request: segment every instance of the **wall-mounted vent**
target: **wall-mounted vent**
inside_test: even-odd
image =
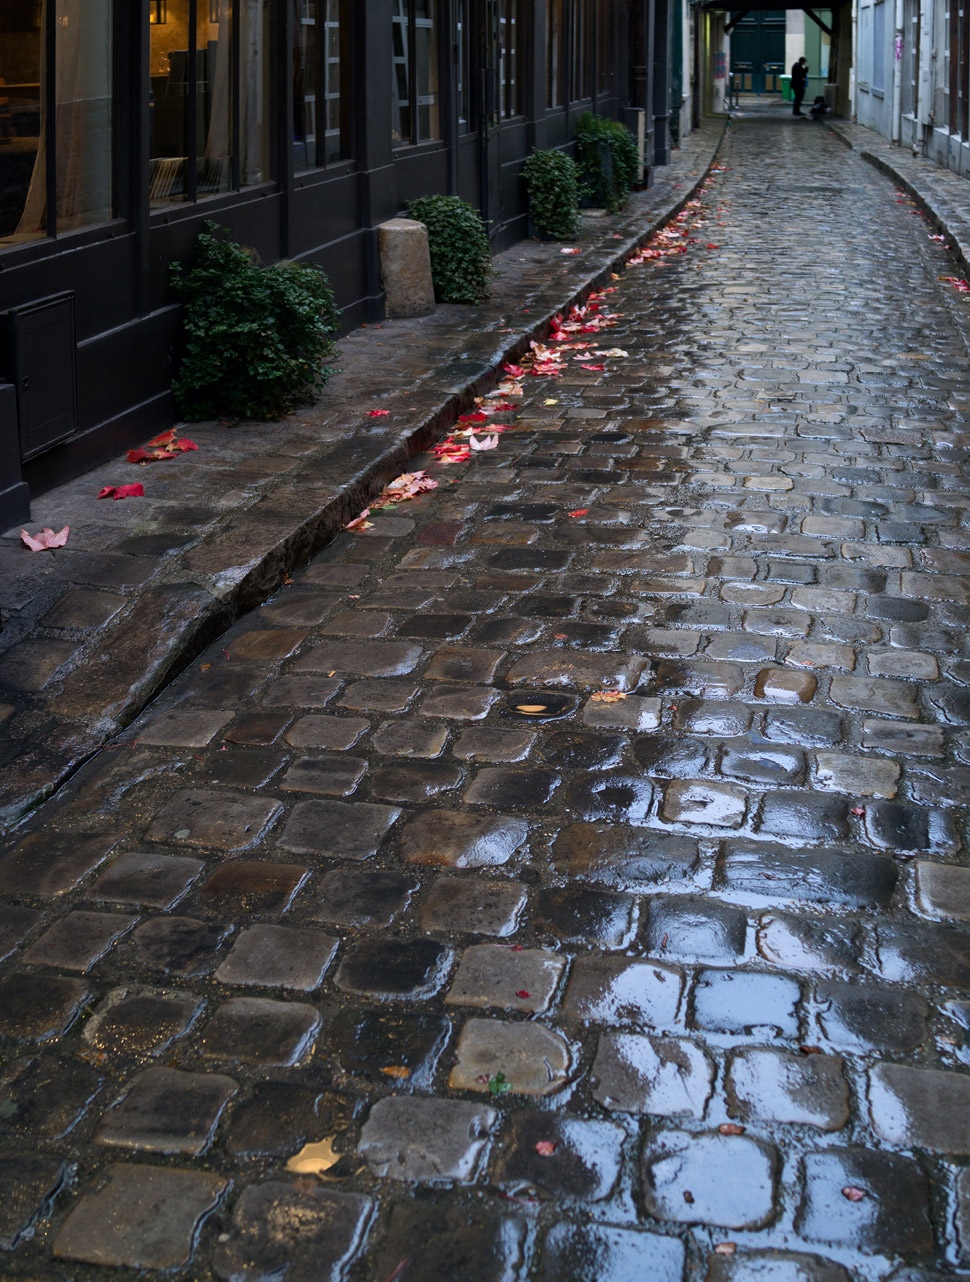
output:
[[[22,459],[27,460],[68,439],[78,432],[77,362],[74,293],[63,293],[14,309],[7,313],[10,343],[10,380],[16,388]]]

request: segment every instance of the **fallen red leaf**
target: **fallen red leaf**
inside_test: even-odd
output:
[[[176,441],[176,433],[174,429],[169,429],[154,438],[148,442],[148,447],[167,447]]]
[[[606,369],[604,364],[594,364],[584,363],[580,365],[582,369],[592,372],[602,372]]]
[[[547,1157],[552,1156],[556,1151],[557,1145],[554,1141],[542,1140],[535,1143],[535,1150],[540,1156]]]
[[[515,996],[520,999],[528,999],[531,995],[530,991],[522,989],[516,992]]]
[[[370,513],[370,508],[365,508],[359,516],[345,525],[344,529],[353,532],[361,532],[373,528],[373,524],[366,519]]]
[[[586,508],[580,508],[568,512],[568,516],[571,518],[579,518],[588,514],[590,509]]]
[[[50,527],[45,527],[35,536],[29,535],[25,530],[21,530],[21,537],[26,546],[33,551],[49,550],[66,545],[70,527],[66,526],[56,534]]]
[[[846,1186],[841,1189],[842,1195],[848,1200],[854,1202],[858,1202],[864,1199],[867,1193],[864,1189],[854,1186]]]
[[[366,412],[368,417],[379,417],[388,416],[390,412],[386,410],[377,409],[373,409]]]
[[[119,486],[106,486],[98,494],[97,499],[111,498],[117,501],[130,497],[142,497],[145,493],[143,485],[138,483]]]
[[[744,1126],[734,1123],[723,1123],[718,1126],[718,1130],[720,1134],[730,1136],[739,1136],[744,1134],[746,1130]]]

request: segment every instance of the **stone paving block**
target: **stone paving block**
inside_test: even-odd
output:
[[[746,1123],[752,1120],[787,1123],[812,1126],[824,1131],[837,1131],[848,1125],[850,1100],[841,1057],[820,1054],[802,1055],[780,1050],[752,1047],[735,1052],[730,1057],[725,1084],[729,1116]]]
[[[673,722],[675,730],[698,735],[715,735],[721,737],[731,737],[745,734],[751,726],[752,714],[747,707],[734,701],[686,699],[678,703]]]
[[[400,713],[406,710],[420,691],[420,687],[411,682],[378,679],[354,682],[348,685],[336,705],[354,712]]]
[[[798,667],[829,668],[850,672],[855,668],[856,660],[855,651],[851,645],[844,645],[810,642],[796,642],[789,648],[785,657],[788,664]]]
[[[505,658],[505,651],[459,647],[449,647],[438,650],[425,670],[424,678],[444,682],[465,682],[477,685],[491,682],[499,666]]]
[[[73,1058],[62,1059],[51,1053],[18,1060],[9,1065],[3,1080],[0,1114],[0,1133],[18,1137],[35,1146],[39,1140],[58,1140],[69,1134],[83,1118],[101,1089],[104,1079],[94,1067]]]
[[[46,1213],[49,1204],[62,1185],[66,1172],[65,1165],[60,1159],[35,1153],[9,1153],[0,1158],[0,1250],[11,1251],[25,1238],[32,1236],[32,1226],[35,1220]]]
[[[0,980],[0,1039],[41,1041],[58,1036],[68,1029],[88,996],[88,988],[82,981],[58,976],[31,975],[12,973]]]
[[[849,836],[847,802],[838,797],[801,790],[779,790],[765,795],[761,807],[761,815],[756,825],[758,832],[770,837],[786,838],[803,842],[830,842],[843,840]]]
[[[927,1149],[937,1152],[964,1156],[970,1153],[970,1076],[960,1073],[920,1067],[883,1063],[869,1071],[869,1110],[874,1130],[879,1137],[901,1147]]]
[[[499,866],[505,864],[522,848],[528,837],[529,825],[525,820],[502,814],[478,815],[456,810],[435,810],[421,813],[407,820],[401,829],[400,846],[402,858],[409,864],[449,867],[463,869]]]
[[[319,884],[319,898],[311,914],[313,919],[345,926],[387,925],[403,910],[418,887],[418,882],[401,874],[382,870],[366,872],[338,869],[322,877]]]
[[[137,922],[138,918],[120,914],[91,912],[80,910],[69,913],[56,921],[22,956],[26,964],[48,966],[85,973],[110,950]]]
[[[603,1032],[600,1037],[590,1077],[594,1099],[610,1110],[638,1114],[703,1117],[713,1088],[714,1065],[696,1042],[681,1038],[660,1038],[627,1033]]]
[[[0,883],[7,894],[26,894],[47,898],[58,897],[74,890],[107,859],[116,842],[101,836],[87,837],[72,833],[40,831],[26,836],[0,857]]]
[[[794,705],[809,704],[817,691],[818,680],[812,673],[782,669],[762,669],[755,678],[754,693],[755,697],[772,703]]]
[[[856,924],[833,918],[802,917],[791,914],[773,912],[761,916],[756,933],[758,953],[769,963],[783,968],[823,975],[857,973],[861,946]]]
[[[298,718],[288,729],[285,736],[287,743],[294,747],[327,749],[336,752],[343,752],[355,745],[370,728],[370,722],[363,718],[313,714]]]
[[[318,676],[298,675],[285,675],[270,684],[262,695],[261,704],[272,707],[321,708],[327,705],[338,691],[343,688],[344,683],[341,679]]]
[[[288,758],[280,749],[266,748],[236,748],[210,757],[203,766],[204,782],[208,785],[222,786],[227,785],[240,789],[254,791],[266,786],[288,762]]]
[[[963,928],[905,922],[899,923],[890,922],[877,925],[874,932],[875,958],[872,968],[884,978],[893,982],[938,984],[957,987],[970,986],[970,939]]]
[[[815,846],[809,851],[799,851],[765,842],[725,841],[715,869],[715,886],[758,900],[767,899],[776,905],[786,902],[828,905],[840,904],[850,908],[874,908],[891,904],[899,873],[892,859],[865,851],[846,851]]]
[[[219,865],[197,891],[197,901],[209,911],[229,918],[262,914],[278,915],[286,911],[309,876],[307,868],[300,864],[278,863],[256,860],[232,860]]]
[[[280,847],[298,854],[320,854],[337,859],[365,860],[376,854],[389,830],[401,814],[400,807],[359,802],[349,803],[333,800],[307,800],[297,804],[290,815],[279,839]]]
[[[465,948],[445,999],[447,1005],[482,1007],[493,1007],[530,1013],[542,1013],[548,1009],[566,965],[565,957],[546,949],[522,949],[518,952],[502,945],[480,944]]]
[[[348,1265],[359,1249],[373,1209],[372,1199],[359,1194],[316,1187],[296,1188],[291,1184],[274,1181],[246,1187],[234,1208],[229,1232],[221,1237],[212,1256],[212,1270],[223,1282],[285,1276],[288,1282],[340,1282]]]
[[[42,617],[40,622],[44,627],[71,629],[86,631],[100,627],[107,623],[125,604],[125,598],[115,593],[82,588],[65,593]]]
[[[651,954],[666,959],[728,963],[739,960],[744,954],[747,934],[747,915],[737,908],[696,897],[667,895],[649,900],[644,933],[645,945]]]
[[[619,734],[592,734],[586,731],[568,727],[548,735],[541,744],[541,755],[549,765],[565,770],[611,769],[621,764],[626,743],[625,737]]]
[[[886,678],[873,678],[834,676],[831,682],[829,696],[833,703],[846,709],[916,719],[919,713],[916,703],[916,689],[907,683]]]
[[[685,1262],[685,1248],[677,1238],[628,1228],[616,1228],[604,1225],[561,1221],[553,1226],[547,1235],[542,1251],[539,1282],[586,1282],[595,1275],[597,1282],[628,1282],[640,1276],[647,1277],[653,1282],[682,1282]]]
[[[342,1009],[328,1026],[326,1041],[318,1047],[318,1058],[324,1062],[328,1073],[333,1065],[354,1087],[363,1084],[385,1087],[404,1082],[409,1088],[426,1089],[431,1085],[432,1076],[451,1038],[452,1026],[449,1020],[431,1010],[411,1007],[361,1007]]]
[[[113,1164],[104,1171],[95,1186],[84,1193],[55,1238],[52,1249],[54,1257],[107,1267],[139,1269],[176,1269],[189,1264],[198,1229],[205,1216],[217,1206],[229,1182],[215,1173],[143,1165]]]
[[[354,793],[368,769],[366,760],[341,753],[324,756],[303,758],[294,762],[280,780],[279,785],[283,790],[330,796],[345,797]]]
[[[654,804],[655,792],[652,784],[641,776],[613,771],[597,771],[583,774],[574,774],[566,789],[565,802],[568,809],[576,813],[577,817],[590,821],[605,820],[618,823],[643,824],[648,817]]]
[[[522,1274],[526,1259],[527,1223],[487,1204],[477,1208],[471,1217],[464,1202],[453,1205],[437,1199],[433,1201],[407,1201],[392,1206],[384,1237],[369,1259],[370,1276],[381,1279],[390,1278],[403,1260],[415,1261],[418,1271],[411,1267],[415,1282],[432,1282],[436,1279],[475,1278],[475,1282],[509,1282]]]
[[[557,1206],[569,1201],[585,1203],[608,1198],[620,1176],[625,1132],[621,1127],[605,1121],[591,1121],[534,1111],[513,1113],[492,1164],[492,1183],[500,1189],[508,1189],[513,1195],[526,1188],[554,1201]]]
[[[778,1160],[776,1150],[750,1138],[715,1134],[692,1135],[660,1131],[649,1136],[642,1155],[643,1203],[647,1212],[662,1220],[735,1229],[763,1227],[774,1217]]]
[[[207,1058],[256,1065],[291,1066],[296,1064],[306,1055],[320,1027],[320,1017],[315,1007],[305,1002],[290,1002],[251,997],[232,998],[219,1006],[203,1031],[201,1039],[201,1053]]]
[[[458,1100],[424,1098],[416,1096],[393,1096],[375,1102],[361,1132],[358,1151],[376,1176],[419,1182],[451,1180],[467,1183],[473,1179],[498,1116],[495,1110],[483,1104]]]
[[[244,850],[257,843],[282,812],[281,803],[275,799],[254,797],[227,791],[185,789],[180,791],[159,812],[146,834],[149,840],[191,846],[210,847],[227,852]]]
[[[874,748],[907,756],[942,757],[944,752],[944,729],[940,726],[915,725],[867,717],[863,722],[861,747]]]
[[[482,880],[476,877],[443,877],[434,883],[419,911],[418,919],[421,929],[427,931],[454,931],[505,937],[515,933],[527,901],[527,890],[521,883],[494,879]]]
[[[770,741],[796,744],[804,748],[835,746],[842,741],[842,721],[837,713],[817,708],[773,708],[766,712],[764,723],[764,735]]]
[[[289,1158],[296,1154],[307,1142],[321,1136],[332,1136],[336,1142],[344,1143],[351,1126],[352,1103],[343,1096],[294,1083],[271,1080],[256,1082],[247,1101],[234,1103],[225,1141],[227,1151],[234,1157],[258,1157]]]
[[[114,859],[87,894],[93,899],[169,910],[183,897],[205,867],[204,861],[186,856],[172,856],[151,853],[131,852]]]
[[[237,1090],[236,1081],[224,1075],[183,1071],[165,1067],[153,1067],[142,1071],[131,1080],[122,1096],[104,1115],[95,1133],[95,1142],[110,1147],[159,1153],[200,1155],[208,1148],[225,1107]]]
[[[408,999],[413,1000],[427,999],[441,988],[453,959],[450,950],[441,942],[428,938],[408,940],[373,937],[356,943],[347,948],[334,978],[336,986],[346,992],[361,994],[380,1000]]]
[[[582,719],[585,724],[592,727],[644,732],[656,729],[660,726],[661,700],[628,694],[625,699],[612,703],[589,700],[583,706]]]
[[[419,711],[422,716],[445,718],[463,722],[473,722],[483,720],[500,697],[499,692],[495,689],[470,686],[443,685],[425,695],[420,704]]]
[[[708,698],[730,698],[740,693],[745,683],[744,669],[737,663],[718,661],[695,660],[690,663],[667,661],[657,664],[654,680],[654,685],[659,692],[670,694],[685,694]]]
[[[198,710],[172,709],[156,717],[144,727],[139,726],[136,737],[139,746],[205,747],[212,742],[223,728],[233,719],[234,713],[230,711],[202,709]]]
[[[266,925],[257,925],[244,929],[239,935],[226,959],[215,973],[215,978],[224,984],[285,988],[307,992],[317,989],[335,954],[339,941],[319,931]]]
[[[810,1153],[803,1158],[804,1186],[795,1221],[797,1231],[807,1240],[851,1247],[866,1253],[904,1255],[921,1254],[932,1249],[933,1235],[929,1214],[929,1184],[921,1166],[911,1158],[860,1148],[849,1148]],[[845,1188],[860,1189],[862,1198],[848,1198],[841,1192]]]
[[[521,1022],[517,1023],[483,1019],[469,1019],[462,1030],[456,1050],[456,1061],[448,1080],[449,1089],[490,1093],[491,1084],[498,1084],[498,1094],[507,1089],[513,1093],[537,1096],[553,1095],[565,1085],[570,1071],[572,1058],[569,1046],[560,1034],[537,1024]]]
[[[955,851],[958,847],[958,840],[950,818],[944,812],[931,810],[901,802],[878,801],[867,806],[864,820],[866,835],[869,841],[880,848],[898,851],[904,854],[931,852]]]
[[[929,1011],[926,1001],[919,994],[875,984],[857,985],[831,980],[816,986],[816,1003],[820,1009],[819,1022],[826,1037],[836,1048],[862,1052],[873,1051],[892,1054],[899,1054],[914,1050],[925,1042],[928,1034],[927,1023]]]
[[[509,686],[533,685],[541,687],[592,690],[610,689],[622,692],[635,690],[649,664],[644,657],[620,653],[605,655],[568,653],[560,651],[534,652],[516,661],[509,670],[505,679]]]
[[[915,864],[915,882],[916,904],[919,912],[925,916],[937,920],[970,921],[970,869],[957,865],[918,860]]]
[[[135,985],[112,990],[84,1026],[83,1042],[115,1060],[125,1055],[140,1057],[159,1054],[190,1029],[203,1006],[202,999],[190,992]]]
[[[0,962],[13,953],[42,918],[42,914],[35,910],[7,904],[0,904]]]
[[[693,823],[718,827],[737,828],[744,822],[747,805],[747,795],[744,790],[734,785],[685,780],[674,780],[666,785],[662,811],[663,818],[669,823]]]
[[[560,776],[551,770],[537,769],[525,769],[515,770],[504,767],[483,767],[477,771],[464,793],[463,800],[466,804],[499,807],[507,810],[540,809],[550,800],[560,784]]]
[[[19,642],[8,648],[0,658],[0,685],[7,690],[28,693],[40,693],[79,653],[79,648],[74,641],[46,639],[42,648],[31,642]]]
[[[842,753],[826,753],[820,752],[815,755],[814,783],[822,790],[845,793],[861,797],[893,798],[896,794],[901,771],[899,764],[895,762]]]
[[[696,840],[642,829],[599,823],[578,823],[566,826],[558,833],[553,846],[553,862],[559,872],[634,893],[644,891],[658,884],[684,880],[695,870],[698,861]]]
[[[190,977],[207,973],[215,963],[218,951],[232,927],[224,924],[210,924],[194,918],[178,916],[166,916],[152,919],[137,927],[132,935],[131,950],[139,964],[151,970],[158,970],[166,974]]]
[[[417,666],[423,655],[422,646],[404,641],[342,641],[334,640],[313,645],[297,658],[291,668],[294,673],[310,672],[338,676],[351,675],[365,677],[397,677],[407,675]]]
[[[501,730],[488,727],[473,727],[462,731],[452,749],[454,755],[462,760],[501,763],[512,763],[526,759],[536,740],[535,734],[529,731]],[[447,732],[443,730],[439,733],[446,736]]]
[[[684,980],[683,974],[678,969],[658,963],[597,956],[578,956],[573,965],[563,1004],[563,1014],[588,1022],[657,1029],[672,1026],[677,1019]]]
[[[743,741],[737,746],[726,746],[722,752],[720,764],[721,773],[746,783],[763,784],[790,784],[800,782],[805,772],[805,754],[798,749],[752,744],[748,745]]]
[[[868,672],[875,677],[883,677],[930,681],[937,681],[940,675],[938,660],[933,655],[916,651],[887,651],[870,651],[867,657]]]
[[[278,629],[254,630],[231,639],[230,644],[233,659],[256,661],[260,662],[284,659],[295,653],[301,646],[308,634],[304,629]]]
[[[691,998],[691,1025],[698,1029],[714,1032],[792,1038],[798,1034],[797,1007],[801,997],[800,985],[788,977],[757,972],[722,970],[704,970],[698,975]]]
[[[390,761],[376,766],[371,772],[369,784],[371,796],[381,800],[417,804],[454,790],[464,781],[465,771],[453,761],[443,760],[426,761]]]
[[[746,1251],[725,1255],[712,1254],[709,1258],[705,1282],[850,1282],[850,1275],[841,1264],[813,1255],[797,1252],[767,1251]]]
[[[447,742],[449,733],[447,727],[433,724],[429,725],[397,721],[389,721],[382,724],[372,738],[372,747],[380,753],[409,758],[437,758],[442,752]]]

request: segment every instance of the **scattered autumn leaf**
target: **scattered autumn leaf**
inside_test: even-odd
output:
[[[866,1191],[860,1187],[854,1186],[846,1186],[841,1189],[841,1195],[848,1200],[854,1202],[858,1202],[864,1199],[866,1195]]]
[[[579,508],[568,512],[568,517],[576,519],[584,516],[589,513],[590,509],[586,508]]]
[[[498,445],[499,438],[495,433],[482,438],[480,440],[473,435],[468,436],[468,443],[472,452],[481,452],[495,449]]]
[[[138,483],[118,486],[104,486],[97,496],[99,500],[111,497],[115,501],[131,497],[142,497],[145,493],[143,485]]]
[[[26,530],[21,530],[21,537],[26,546],[32,551],[51,550],[66,545],[70,527],[66,526],[57,534],[50,527],[45,527],[35,536],[29,535]]]
[[[723,1123],[718,1126],[718,1130],[720,1134],[728,1136],[737,1136],[742,1135],[746,1132],[746,1127],[735,1123]]]
[[[580,368],[592,372],[603,372],[605,369],[605,365],[600,363],[582,363]]]
[[[575,247],[568,248],[563,248],[559,251],[562,255],[571,256],[575,256],[580,255],[582,251],[581,248]]]
[[[173,428],[151,439],[144,448],[137,448],[127,451],[126,458],[128,462],[138,464],[172,459],[185,452],[198,451],[198,446],[188,438],[179,438]]]
[[[499,1072],[488,1078],[488,1090],[493,1095],[500,1095],[511,1091],[512,1087],[504,1073]]]
[[[370,513],[370,508],[365,508],[359,516],[344,526],[344,529],[354,532],[361,532],[373,528],[373,523],[366,519]]]
[[[694,1204],[695,1200],[693,1193],[689,1190],[683,1190],[683,1198],[685,1202],[689,1204]]]
[[[389,410],[373,409],[366,412],[368,417],[380,417],[389,416]]]
[[[543,401],[543,405],[549,407],[558,405],[559,401],[555,399],[548,398]]]
[[[380,1069],[381,1073],[389,1077],[399,1080],[403,1080],[411,1076],[411,1070],[406,1067],[398,1065],[392,1065],[390,1066],[385,1066]]]
[[[515,992],[515,996],[519,999],[527,999],[531,997],[530,991],[522,989]]]
[[[801,1054],[807,1055],[822,1054],[822,1050],[820,1047],[813,1045],[802,1045],[798,1048]]]
[[[737,1248],[736,1243],[732,1242],[721,1242],[716,1245],[714,1249],[716,1254],[724,1256],[735,1255]]]
[[[415,472],[402,474],[386,485],[379,496],[371,504],[371,510],[377,510],[415,498],[421,493],[438,488],[438,482],[427,476],[426,472],[422,470]]]
[[[542,1140],[535,1143],[535,1150],[540,1156],[547,1157],[551,1156],[556,1152],[557,1146],[556,1142],[546,1140]]]
[[[319,1174],[325,1172],[338,1163],[341,1155],[335,1152],[333,1145],[334,1136],[315,1143],[309,1143],[287,1161],[286,1169],[300,1175]]]
[[[547,710],[547,705],[529,704],[516,705],[516,711],[529,714],[535,714],[543,712]]]
[[[624,700],[627,696],[626,692],[606,690],[595,691],[591,696],[591,701],[611,704]]]
[[[865,815],[866,811],[864,807],[860,806],[856,806],[851,808],[850,809],[850,814],[857,817],[861,817]]]

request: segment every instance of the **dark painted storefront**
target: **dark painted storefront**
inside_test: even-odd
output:
[[[644,110],[647,163],[663,163],[669,155],[669,0],[163,0],[0,0],[0,529],[27,517],[27,496],[151,435],[176,417],[169,387],[178,349],[180,316],[169,289],[169,265],[188,259],[205,219],[215,220],[268,261],[286,257],[317,261],[330,274],[347,328],[383,314],[375,228],[419,194],[454,192],[483,210],[496,250],[528,234],[520,166],[533,147],[567,147],[583,110],[621,118],[630,107]]]

